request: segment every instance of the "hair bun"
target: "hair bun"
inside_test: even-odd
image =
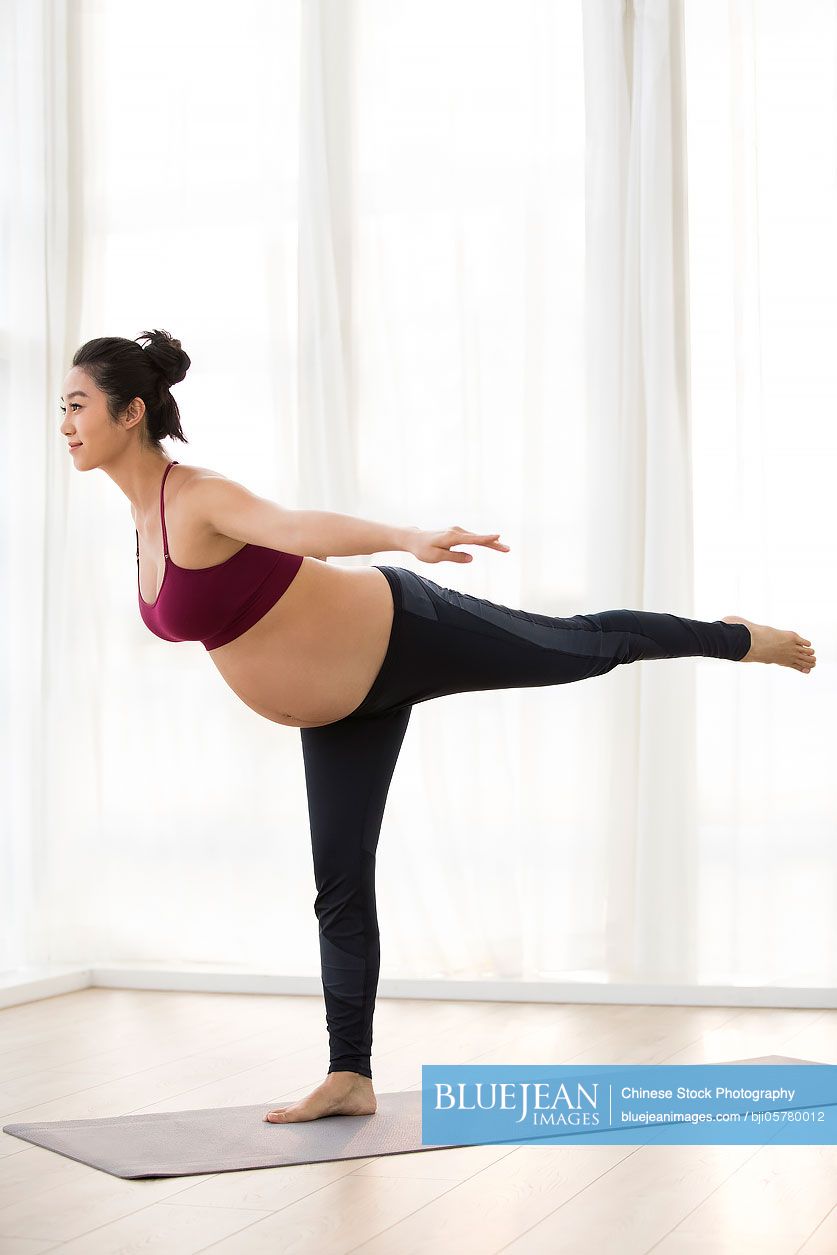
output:
[[[191,364],[190,356],[182,349],[181,342],[164,330],[155,329],[149,332],[143,332],[136,340],[147,342],[144,351],[158,370],[170,387],[183,380]]]

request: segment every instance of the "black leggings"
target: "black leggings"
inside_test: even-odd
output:
[[[700,656],[740,661],[751,647],[746,625],[694,620],[672,614],[618,609],[564,618],[510,608],[439,584],[402,567],[378,566],[393,590],[394,614],[387,651],[377,676],[362,703],[346,717],[320,727],[300,728],[311,829],[323,987],[330,1046],[330,1072],[347,1069],[371,1078],[372,1024],[380,962],[375,890],[376,851],[388,790],[413,706],[436,697],[471,691],[557,685],[604,675],[618,665],[640,660]]]

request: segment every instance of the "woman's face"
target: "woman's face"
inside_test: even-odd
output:
[[[98,388],[92,378],[80,367],[73,367],[65,377],[60,407],[63,411],[60,431],[68,444],[68,454],[77,469],[92,469],[106,463],[124,450],[128,432],[112,421],[107,411],[106,394]]]

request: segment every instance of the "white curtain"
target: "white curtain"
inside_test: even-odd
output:
[[[713,619],[725,612],[719,607],[695,608],[692,482],[688,360],[688,249],[683,0],[636,0],[635,5],[595,0],[583,5],[586,103],[587,207],[587,364],[588,368],[586,530],[588,541],[586,599],[597,608],[614,605]],[[597,783],[587,797],[587,831],[599,858],[596,877],[605,906],[604,928],[597,942],[598,966],[613,979],[688,982],[701,979],[700,938],[696,927],[699,863],[696,744],[698,664],[687,658],[665,666],[621,667],[614,684],[596,686],[593,702],[597,723],[587,750],[595,749]],[[737,676],[727,667],[722,691],[732,693]]]
[[[44,951],[36,914],[47,905],[45,891],[50,855],[48,809],[51,788],[45,775],[52,752],[66,759],[72,755],[72,744],[49,745],[56,709],[49,662],[67,665],[61,615],[76,593],[64,560],[72,490],[51,419],[72,340],[69,313],[79,293],[68,236],[77,171],[69,165],[68,5],[65,0],[0,1],[0,203],[3,207],[0,234],[0,625],[0,836],[0,970],[20,968]],[[96,701],[79,705],[76,731],[81,739],[95,717]]]
[[[768,983],[833,990],[837,963],[837,791],[832,763],[837,633],[837,538],[832,504],[837,467],[837,429],[832,416],[837,383],[837,11],[832,0],[806,0],[791,11],[779,0],[686,0],[693,435],[696,556],[695,604],[801,632],[817,646],[818,667],[808,676],[780,667],[739,667],[732,693],[719,694],[723,673],[707,666],[699,738],[701,826],[701,937],[707,966],[735,984]]]
[[[837,800],[830,760],[837,541],[829,507],[837,444],[830,408],[835,391],[835,10],[823,0],[788,8],[770,0],[527,0],[299,0],[145,5],[142,18],[114,0],[1,0],[3,190],[0,395],[3,648],[3,968],[39,961],[236,964],[247,970],[316,978],[320,966],[299,732],[263,721],[229,693],[200,645],[159,642],[138,619],[133,528],[127,504],[107,477],[74,472],[58,432],[60,386],[77,344],[161,325],[183,340],[194,364],[177,393],[189,445],[169,444],[171,457],[214,468],[287,505],[335,510],[397,523],[499,530],[512,551],[429,568],[402,552],[330,561],[352,565],[391,561],[504,604],[561,615],[624,606],[712,619],[731,613],[803,632],[819,650],[814,673],[696,659],[642,663],[580,685],[453,696],[416,707],[391,788],[377,859],[383,978],[509,982],[672,986],[686,999],[704,985],[833,986]]]

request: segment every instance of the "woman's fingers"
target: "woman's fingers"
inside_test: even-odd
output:
[[[508,550],[510,547],[499,541],[499,533],[494,534],[490,534],[473,538],[474,543],[478,543],[490,547]]]
[[[470,544],[479,545],[503,552],[510,552],[510,547],[499,540],[500,533],[480,533],[468,532],[460,526],[456,525],[449,528],[447,532],[439,536],[436,541],[437,548],[440,556],[437,560],[444,560],[460,562],[468,562],[472,560],[473,555],[453,549],[454,545]]]
[[[510,552],[510,547],[501,542],[497,541],[473,541],[469,539],[463,540],[461,538],[451,544],[479,544],[483,547],[491,548],[496,551],[505,552]],[[444,546],[441,550],[452,558],[458,561],[470,560],[472,555],[466,552]]]
[[[499,537],[500,533],[493,533],[485,534],[468,531],[458,526],[453,526],[448,529],[448,534],[455,532],[459,533],[463,537],[479,539],[486,539]]]
[[[500,533],[481,534],[464,532],[461,528],[456,527],[451,529],[451,533],[455,532],[460,533],[452,543],[469,543],[488,544],[499,543],[502,547],[507,548],[499,539]]]

